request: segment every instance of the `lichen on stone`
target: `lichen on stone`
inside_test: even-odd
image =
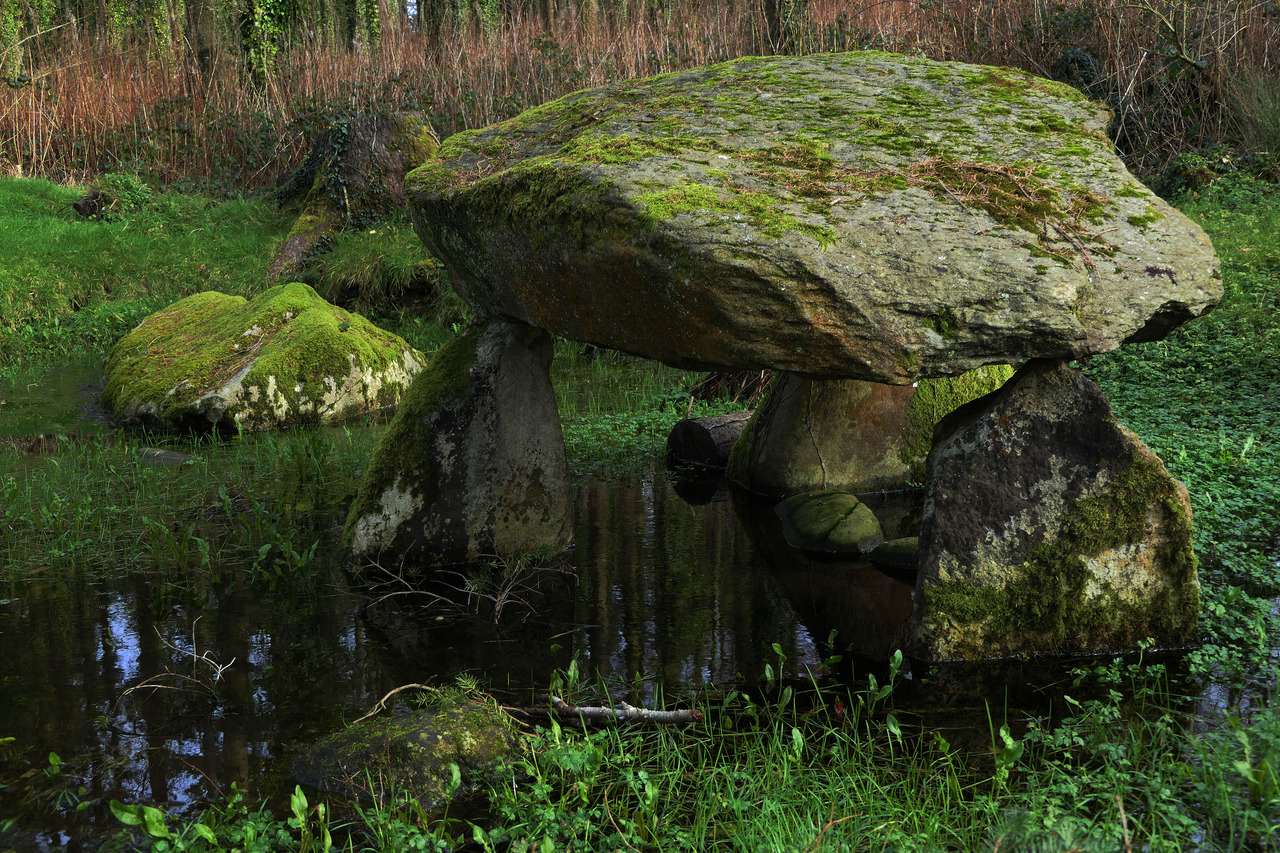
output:
[[[294,283],[271,287],[251,301],[210,291],[185,298],[147,318],[113,347],[107,362],[103,402],[126,422],[138,421],[157,428],[265,429],[290,424],[328,422],[396,403],[424,358],[399,338],[372,325],[368,320],[325,302],[306,284]]]

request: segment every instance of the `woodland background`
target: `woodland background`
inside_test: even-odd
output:
[[[416,109],[428,114],[439,136],[497,121],[576,89],[749,55],[870,49],[1017,67],[1075,84],[1116,111],[1114,135],[1132,170],[1149,183],[1192,183],[1240,166],[1274,179],[1280,142],[1280,5],[1268,0],[611,0],[0,0],[0,174],[79,182],[105,172],[141,173],[153,184],[235,195],[271,185],[302,159],[312,135],[334,117],[357,112]]]

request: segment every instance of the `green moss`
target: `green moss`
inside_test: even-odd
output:
[[[719,214],[740,214],[767,235],[776,238],[788,231],[795,231],[814,237],[823,248],[835,241],[835,234],[831,228],[802,221],[783,211],[781,202],[768,194],[735,187],[718,188],[690,181],[684,181],[665,190],[641,194],[635,198],[646,209],[640,220],[647,228],[654,229],[679,214],[701,210]]]
[[[407,173],[405,180],[405,190],[410,195],[421,193],[440,193],[461,182],[462,178],[454,169],[436,162],[428,162]]]
[[[1165,642],[1194,641],[1199,603],[1191,519],[1176,497],[1174,485],[1156,459],[1134,457],[1101,495],[1073,502],[1067,507],[1059,537],[1034,548],[1022,565],[1012,568],[1002,586],[980,586],[962,580],[947,581],[925,588],[926,623],[944,634],[943,643],[957,652],[979,656],[1012,647],[1053,653],[1065,648],[1131,647],[1151,635]],[[1146,601],[1133,602],[1102,580],[1100,590],[1089,596],[1090,574],[1082,555],[1096,555],[1146,538],[1148,515],[1153,503],[1161,508],[1166,541],[1154,562],[1166,570],[1170,583]]]
[[[887,57],[908,71],[878,99],[875,109],[854,110],[800,72],[784,77],[776,66],[780,59],[752,57],[568,95],[485,130],[452,136],[440,147],[435,168],[455,171],[456,184],[428,166],[410,176],[415,189],[477,193],[464,201],[520,224],[567,226],[566,231],[590,243],[600,223],[629,217],[634,206],[645,206],[641,219],[650,228],[674,215],[697,209],[745,215],[769,237],[796,230],[830,244],[840,217],[831,207],[838,197],[842,206],[895,189],[918,187],[942,200],[982,209],[1000,223],[1028,231],[1046,254],[1071,263],[1082,244],[1090,253],[1104,245],[1079,224],[1098,220],[1104,200],[1084,188],[1063,186],[1055,170],[1041,166],[1028,176],[1020,165],[1003,162],[1006,151],[974,141],[975,127],[999,136],[999,128],[1060,138],[1065,157],[1087,157],[1098,134],[1043,105],[1045,95],[1087,105],[1078,91],[1009,68],[976,71],[874,52],[833,55],[829,61],[892,77],[900,72],[877,66]],[[636,194],[621,184],[616,196],[604,191],[607,170],[658,155],[673,157],[672,173],[696,172],[699,164],[716,166],[708,178],[722,183],[717,194],[688,189],[697,176]],[[728,145],[736,115],[789,122],[781,143],[759,151]],[[829,153],[834,140],[875,150],[903,162],[930,156],[926,163],[886,165],[884,156],[867,157],[865,169],[835,162]],[[974,89],[972,103],[948,115],[929,85],[950,84]],[[701,109],[725,121],[702,137],[689,133]],[[791,202],[827,219],[826,225],[800,219],[784,207]],[[993,162],[971,162],[950,154],[987,157]],[[727,163],[693,156],[716,153]],[[590,210],[571,210],[585,199]],[[1017,115],[1020,122],[990,120]],[[764,91],[785,97],[759,97]]]
[[[960,327],[960,320],[951,307],[945,307],[926,320],[926,325],[944,338],[953,338]]]
[[[426,811],[437,810],[448,804],[452,773],[459,772],[465,789],[488,782],[490,773],[524,755],[516,725],[491,697],[475,696],[459,690],[432,689],[428,704],[419,711],[369,718],[329,737],[304,752],[298,765],[305,782],[355,798],[371,798],[389,807],[391,796],[411,795]]]
[[[909,469],[911,478],[918,481],[923,479],[925,461],[932,445],[934,429],[941,420],[961,405],[998,389],[1015,373],[1011,365],[990,365],[964,373],[959,376],[919,380],[915,392],[904,411],[908,425],[903,433],[898,457]]]
[[[128,412],[139,403],[156,405],[155,419],[171,425],[208,423],[201,407],[204,395],[238,378],[244,393],[226,409],[225,417],[250,430],[280,422],[312,423],[341,413],[332,411],[337,389],[346,385],[354,367],[366,371],[367,390],[377,385],[373,406],[396,403],[402,387],[398,374],[407,382],[403,359],[405,352],[419,358],[401,339],[372,325],[368,320],[325,302],[307,284],[291,283],[269,288],[252,301],[213,292],[195,294],[153,315],[119,341],[109,357],[103,401],[117,411]]]
[[[1164,214],[1155,209],[1153,205],[1148,204],[1146,209],[1142,215],[1132,215],[1127,218],[1127,222],[1132,226],[1144,229],[1148,226],[1157,223],[1165,218]]]
[[[631,163],[644,158],[660,154],[671,155],[680,155],[690,151],[710,151],[715,149],[709,140],[685,136],[638,137],[627,135],[610,136],[593,132],[575,137],[571,142],[562,148],[558,157],[573,162],[609,164],[618,165]]]
[[[566,227],[585,242],[618,216],[618,209],[612,198],[612,182],[606,179],[597,181],[554,158],[544,157],[529,160],[477,182],[465,190],[469,206],[525,228],[537,230],[549,226]]]

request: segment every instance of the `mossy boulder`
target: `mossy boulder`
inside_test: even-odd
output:
[[[912,536],[888,540],[879,545],[868,555],[868,559],[873,563],[886,568],[907,570],[913,572],[917,570],[919,558],[919,546],[918,537]]]
[[[1106,135],[1109,112],[1071,87],[1018,71],[868,52],[755,57],[577,92],[485,129],[456,134],[405,180],[416,229],[465,299],[483,312],[517,319],[566,337],[700,370],[774,368],[816,378],[854,378],[896,385],[1034,357],[1075,358],[1112,350],[1127,341],[1155,340],[1216,304],[1222,291],[1217,258],[1204,232],[1129,175]]]
[[[872,510],[851,493],[838,490],[828,490],[797,495],[782,501],[774,509],[782,522],[785,537],[791,546],[807,550],[846,554],[864,554],[873,550],[885,540],[880,523]]]
[[[102,401],[122,423],[160,429],[195,429],[262,430],[296,424],[328,423],[397,403],[426,358],[397,336],[377,328],[365,318],[330,305],[305,284],[292,283],[269,288],[252,300],[210,291],[189,296],[148,317],[115,344],[107,360]]]
[[[300,782],[354,800],[369,800],[385,806],[392,797],[412,797],[427,812],[440,810],[454,798],[484,787],[494,779],[495,775],[524,756],[524,742],[510,717],[491,698],[452,691],[434,692],[424,708],[399,715],[378,717],[359,722],[305,750],[295,763],[295,774]]]
[[[915,385],[898,386],[855,380],[819,380],[782,372],[773,376],[767,394],[733,448],[727,474],[732,481],[755,493],[777,496],[827,489],[865,492],[898,487],[909,481],[921,481],[935,426],[950,410],[997,388],[1015,372],[1009,365],[990,365],[958,376],[919,380]]]
[[[1099,387],[1064,363],[1038,359],[1025,366],[999,390],[959,408],[940,422],[927,464],[926,499],[919,541],[919,573],[908,642],[917,656],[931,660],[974,659],[1035,654],[1100,654],[1132,649],[1148,638],[1162,647],[1184,646],[1196,642],[1199,592],[1189,496],[1158,459],[1132,432],[1117,422]]]
[[[414,381],[374,453],[348,517],[344,538],[358,560],[424,569],[563,547],[571,541],[573,503],[561,426],[549,374],[553,342],[545,332],[523,324],[494,320],[475,324],[443,347]]]

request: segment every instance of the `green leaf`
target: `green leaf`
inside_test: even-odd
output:
[[[165,816],[159,809],[149,806],[142,806],[144,830],[152,837],[158,839],[167,839],[172,837],[165,823]]]
[[[295,786],[295,790],[291,796],[290,805],[291,810],[294,816],[298,820],[297,828],[305,827],[306,823],[306,815],[308,804],[306,797],[299,786]]]
[[[129,826],[136,826],[141,824],[142,820],[138,813],[140,809],[136,806],[126,806],[119,801],[114,799],[110,801],[109,806],[114,816],[122,823]]]

